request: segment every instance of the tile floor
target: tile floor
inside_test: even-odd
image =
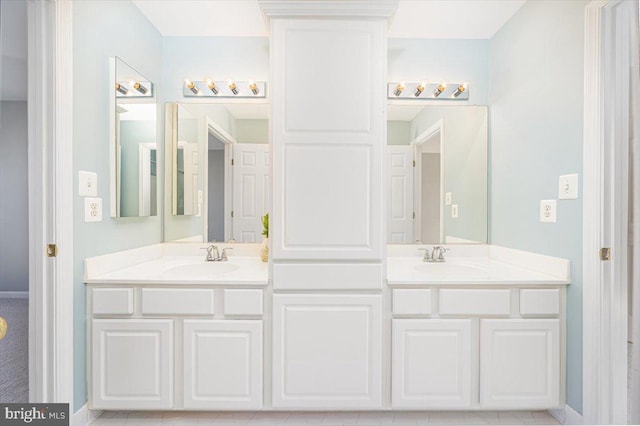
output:
[[[416,425],[554,425],[561,424],[546,411],[502,411],[446,412],[442,411],[424,412],[278,412],[123,412],[112,411],[104,413],[91,425],[194,425],[200,426],[239,425],[249,426],[258,425],[288,426],[299,425],[313,426],[336,425],[352,426],[359,425]]]

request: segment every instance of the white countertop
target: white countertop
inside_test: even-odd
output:
[[[130,266],[84,278],[87,284],[154,284],[173,285],[177,284],[200,285],[222,284],[227,285],[257,285],[266,286],[268,282],[268,263],[262,262],[259,257],[250,257],[230,256],[227,262],[204,262],[204,256],[163,256]]]
[[[421,255],[411,257],[389,257],[387,267],[387,281],[389,285],[525,285],[562,285],[571,283],[567,277],[561,277],[532,269],[486,257],[451,257],[442,263],[423,262]]]

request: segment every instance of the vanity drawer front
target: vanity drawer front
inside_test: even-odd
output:
[[[129,315],[133,314],[134,305],[133,300],[133,288],[95,288],[92,292],[92,310],[93,314],[104,314]]]
[[[560,315],[560,289],[520,289],[520,313],[523,315]]]
[[[480,290],[466,289],[442,289],[439,293],[439,313],[442,315],[510,315],[510,305],[511,291],[508,289],[484,289]]]
[[[431,289],[393,289],[393,314],[398,315],[427,315],[431,313]]]
[[[214,315],[214,289],[162,289],[142,288],[142,314],[161,314],[184,315]]]
[[[224,289],[224,315],[263,315],[263,294],[262,290],[256,289]]]

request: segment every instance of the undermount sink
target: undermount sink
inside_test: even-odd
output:
[[[164,275],[170,276],[174,276],[178,278],[187,278],[196,276],[199,277],[206,277],[219,275],[233,272],[239,269],[239,266],[233,263],[225,262],[203,262],[200,263],[186,264],[173,267],[164,272]]]
[[[471,276],[486,275],[489,271],[481,265],[465,262],[444,262],[440,263],[436,262],[425,262],[414,267],[415,270],[422,273],[428,274],[464,276]]]

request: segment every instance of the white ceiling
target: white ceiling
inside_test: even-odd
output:
[[[268,104],[246,104],[234,103],[232,104],[225,104],[225,107],[235,119],[268,119],[269,115],[269,108]]]
[[[426,106],[410,105],[389,105],[387,109],[387,119],[390,121],[402,121],[409,122],[413,120],[422,110]]]
[[[490,39],[518,9],[524,4],[526,0],[400,0],[398,8],[388,33],[391,38],[480,39]],[[269,35],[257,0],[134,0],[135,4],[158,30],[165,36],[237,36],[241,37],[256,36],[264,37]]]
[[[26,0],[16,0],[10,1],[2,0],[0,6],[0,100],[7,101],[27,101],[27,13]]]

